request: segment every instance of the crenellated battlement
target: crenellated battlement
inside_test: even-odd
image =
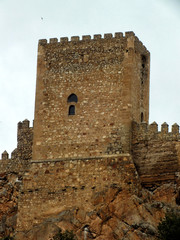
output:
[[[17,148],[14,149],[11,154],[11,158],[10,159],[9,154],[6,150],[2,153],[1,158],[3,160],[9,160],[9,161],[18,159],[21,160],[27,160],[31,159],[32,155],[32,147],[33,131],[33,127],[30,127],[30,121],[26,119],[23,121],[18,123],[17,128]]]
[[[130,31],[129,31],[124,34],[122,32],[118,32],[114,33],[114,35],[111,33],[105,33],[103,37],[101,34],[94,34],[93,37],[90,35],[82,35],[81,37],[79,36],[71,36],[70,39],[67,37],[61,37],[60,39],[56,38],[50,38],[49,40],[45,39],[40,39],[39,41],[39,45],[43,45],[43,46],[51,44],[62,44],[62,45],[70,43],[84,42],[84,43],[89,42],[104,41],[111,40],[111,41],[114,39],[125,40],[128,38],[134,37],[135,42],[137,46],[138,47],[142,48],[148,52],[149,53],[148,51],[141,41],[135,36],[134,32]],[[131,47],[132,47],[131,43],[130,46]]]
[[[62,43],[72,42],[85,41],[90,41],[102,39],[107,39],[118,38],[122,38],[131,36],[135,36],[134,32],[125,32],[125,34],[124,36],[122,32],[116,32],[114,35],[114,37],[112,33],[105,33],[103,38],[101,34],[94,34],[92,38],[91,35],[83,35],[82,37],[76,36],[71,36],[70,41],[68,37],[61,37],[59,42],[58,39],[59,38],[50,38],[49,41],[49,43],[47,39],[41,39],[39,40],[39,44],[45,45],[44,44]]]
[[[21,129],[26,129],[30,128],[30,121],[26,119],[23,121],[18,123],[18,130]]]
[[[135,164],[142,183],[143,185],[151,187],[155,185],[161,184],[163,182],[173,182],[177,181],[177,177],[179,173],[179,160],[180,140],[179,125],[174,123],[169,130],[169,126],[165,121],[161,126],[160,130],[158,130],[158,125],[155,121],[151,124],[143,123],[145,122],[139,124],[133,121],[132,132],[132,153]]]
[[[9,159],[9,155],[7,151],[5,150],[2,154],[2,160],[6,160]]]
[[[176,140],[174,141],[180,140],[179,125],[176,123],[171,126],[171,130],[169,130],[169,125],[165,122],[161,125],[161,129],[159,132],[158,128],[158,124],[155,122],[154,122],[150,124],[144,123],[144,122],[139,124],[135,122],[133,122],[133,139],[134,141],[145,140],[153,140],[151,139],[158,140],[166,140],[171,141]]]
[[[17,158],[18,151],[16,147],[11,153],[11,158],[9,157],[9,153],[5,150],[1,155],[0,161],[3,160],[13,160]]]

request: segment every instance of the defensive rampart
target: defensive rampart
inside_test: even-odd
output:
[[[25,175],[23,181],[23,188],[20,194],[17,228],[18,231],[28,230],[39,223],[56,216],[60,216],[63,211],[80,209],[84,209],[86,213],[90,215],[94,209],[95,199],[98,199],[98,194],[104,192],[104,198],[106,193],[112,187],[120,189],[126,189],[133,193],[137,193],[138,189],[138,179],[136,171],[130,155],[124,155],[104,156],[95,158],[71,159],[62,160],[64,159],[54,160],[32,161],[30,170]],[[88,220],[83,220],[84,225],[88,223]]]
[[[32,149],[33,131],[33,127],[29,126],[30,121],[26,119],[26,120],[23,121],[18,123],[17,132],[17,148],[11,153],[11,157],[9,157],[9,153],[5,150],[2,154],[2,156],[0,162],[0,173],[22,173],[26,171],[29,167],[29,161],[32,157]]]
[[[131,37],[135,37],[135,42],[136,48],[137,50],[146,51],[149,53],[146,48],[143,44],[134,33],[135,32],[129,31],[131,32],[125,32],[125,34],[124,36],[122,32],[116,32],[113,37],[113,34],[111,33],[105,33],[103,38],[101,34],[96,34],[92,37],[89,35],[83,35],[81,39],[79,36],[72,36],[69,41],[69,38],[67,37],[61,37],[59,41],[58,38],[50,38],[49,41],[47,39],[43,39],[39,40],[39,44],[42,45],[58,43],[59,44],[65,44],[69,42],[71,45],[71,41],[73,45],[73,43],[81,41],[85,43],[91,41],[91,42],[99,40],[118,39],[125,40],[125,38]],[[133,47],[133,43],[132,42],[131,44],[129,40],[129,45],[128,47]]]
[[[29,126],[29,120],[25,120],[18,123],[17,136],[17,148],[11,153],[11,157],[9,159],[9,155],[7,151],[2,152],[2,158],[0,161],[0,238],[8,235],[12,233],[16,226],[17,213],[18,205],[19,191],[21,187],[22,183],[22,179],[25,172],[28,172],[30,165],[30,161],[29,161],[32,156],[32,148],[33,128]]]
[[[177,124],[173,124],[171,132],[168,131],[168,127],[169,127],[167,123],[163,123],[161,126],[161,131],[158,131],[158,126],[155,122],[149,125],[145,123],[138,124],[133,122],[133,128],[132,149],[133,159],[142,182],[146,186],[151,186],[159,184],[165,181],[178,181],[179,174],[180,168],[180,140],[179,127]]]

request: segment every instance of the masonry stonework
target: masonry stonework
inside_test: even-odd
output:
[[[133,122],[132,156],[133,155],[134,162],[137,168],[142,184],[149,186],[153,186],[153,184],[160,184],[165,181],[173,181],[175,182],[179,180],[180,152],[180,140],[179,127],[177,124],[173,124],[171,132],[169,132],[169,127],[167,123],[163,123],[161,126],[161,131],[158,131],[158,126],[156,122],[149,125],[145,123],[138,124]]]
[[[83,36],[82,41],[77,37],[72,37],[71,42],[63,38],[59,43],[57,39],[51,39],[49,43],[45,40],[40,40],[38,50],[37,80],[33,148],[33,160],[76,157],[99,156],[103,154],[122,153],[130,153],[131,125],[132,120],[139,122],[142,120],[148,122],[149,112],[149,53],[146,49],[132,32],[128,32],[124,37],[121,33],[116,33],[114,37],[110,34],[105,34],[104,39],[99,35],[95,35],[93,40],[88,36]],[[68,97],[72,94],[77,95],[77,101],[68,102]],[[72,105],[75,109],[75,115],[69,115],[69,109]]]
[[[162,127],[160,132],[156,123],[149,124],[149,89],[150,53],[132,31],[126,33],[105,34],[103,39],[101,35],[79,37],[66,38],[45,40],[39,40],[38,51],[35,114],[33,127],[29,126],[28,119],[18,123],[17,147],[12,153],[10,158],[8,153],[4,150],[0,164],[0,194],[2,198],[0,202],[0,236],[5,236],[16,232],[15,236],[17,240],[49,240],[59,227],[63,229],[71,229],[75,232],[78,239],[84,239],[84,228],[88,229],[87,239],[106,240],[120,239],[137,240],[145,239],[150,240],[155,239],[157,223],[169,208],[178,209],[180,204],[180,143],[179,125],[174,124],[170,133],[165,122]]]
[[[123,156],[110,156],[112,157],[104,156],[95,158],[83,159],[73,159],[49,161],[33,161],[29,172],[25,176],[23,180],[23,188],[20,194],[21,201],[19,207],[19,215],[17,225],[19,231],[30,230],[32,226],[41,223],[46,219],[48,215],[56,215],[68,209],[82,209],[91,214],[93,213],[94,207],[92,202],[93,196],[100,192],[108,190],[111,186],[120,188],[124,188],[125,185],[134,193],[138,191],[138,182],[137,173],[132,160],[128,154]]]

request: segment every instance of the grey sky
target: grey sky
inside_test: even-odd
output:
[[[34,115],[34,105],[36,73],[37,43],[39,39],[79,35],[113,33],[118,32],[133,31],[149,50],[151,54],[150,101],[150,122],[155,121],[160,124],[166,121],[170,126],[175,122],[180,123],[180,75],[179,71],[180,67],[180,0],[73,0],[0,0],[0,32],[1,36],[0,43],[0,88],[1,92],[0,97],[0,154],[6,149],[10,154],[16,146],[16,133],[17,123],[27,118],[31,121],[31,126]]]

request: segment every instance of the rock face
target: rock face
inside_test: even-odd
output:
[[[149,189],[141,188],[135,195],[126,184],[124,187],[112,186],[105,190],[91,196],[92,209],[89,211],[85,208],[83,206],[70,208],[68,210],[60,211],[59,213],[51,214],[41,223],[33,227],[28,231],[20,232],[16,234],[16,240],[22,240],[49,240],[57,233],[59,228],[63,230],[73,230],[79,240],[84,238],[84,227],[88,228],[87,239],[107,240],[120,239],[128,240],[155,239],[157,232],[157,226],[161,218],[163,218],[166,212],[171,209],[180,209],[179,204],[179,193],[177,184],[171,183],[166,183],[154,189]],[[22,177],[12,173],[10,174],[1,174],[0,197],[0,217],[1,221],[0,230],[0,237],[6,236],[14,232],[16,224],[18,203],[17,203],[19,190],[21,183],[19,179]]]
[[[177,194],[177,186],[172,183],[167,183],[153,190],[141,189],[138,195],[132,194],[132,192],[126,188],[120,188],[113,186],[109,188],[106,192],[101,192],[92,196],[91,201],[93,205],[93,210],[89,212],[83,206],[80,208],[73,208],[60,212],[57,214],[51,215],[42,223],[36,226],[27,232],[17,234],[15,239],[32,240],[38,239],[49,240],[57,232],[59,227],[63,230],[73,230],[79,240],[84,238],[84,227],[88,228],[87,239],[105,240],[116,240],[120,239],[127,240],[147,240],[156,239],[157,231],[157,226],[161,218],[163,218],[168,210],[173,209],[179,209],[179,207],[176,203]]]
[[[21,177],[14,173],[1,173],[0,176],[0,237],[6,236],[14,232],[16,225],[18,203],[17,205],[18,199],[18,195],[20,187],[21,181]]]

